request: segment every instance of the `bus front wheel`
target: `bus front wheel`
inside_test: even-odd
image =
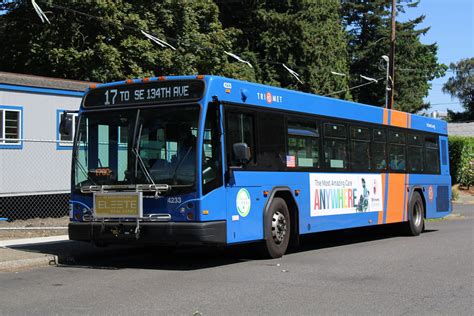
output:
[[[265,240],[263,252],[265,257],[276,258],[282,257],[285,253],[288,247],[290,236],[291,225],[289,211],[286,202],[281,198],[274,198],[271,203],[268,210],[264,216],[264,234]]]
[[[423,231],[424,227],[424,208],[423,201],[419,193],[415,191],[412,196],[409,206],[408,213],[408,222],[404,223],[405,225],[405,231],[408,235],[413,236],[417,236]]]

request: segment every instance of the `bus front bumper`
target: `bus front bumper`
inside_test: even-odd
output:
[[[139,229],[139,233],[135,234],[137,226],[135,222],[70,222],[68,228],[69,236],[69,240],[95,242],[105,244],[141,243],[170,244],[176,245],[181,244],[224,244],[227,242],[226,231],[226,221],[214,221],[210,222],[196,222],[192,223],[184,222],[140,222]]]

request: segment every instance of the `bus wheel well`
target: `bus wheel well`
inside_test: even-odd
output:
[[[422,188],[416,188],[415,187],[414,192],[418,192],[420,195],[423,202],[424,213],[424,217],[426,220],[426,202],[424,194]]]
[[[299,244],[299,213],[298,206],[294,198],[289,190],[278,190],[274,195],[274,197],[278,197],[283,199],[287,205],[290,214],[291,228],[290,244],[296,246]]]

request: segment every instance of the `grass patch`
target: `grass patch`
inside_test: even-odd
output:
[[[429,219],[425,219],[426,222],[440,222],[446,220],[446,218],[444,217],[442,218],[437,218]]]

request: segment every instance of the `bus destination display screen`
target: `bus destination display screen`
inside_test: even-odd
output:
[[[204,90],[204,82],[199,80],[172,80],[168,81],[154,81],[146,83],[140,83],[114,86],[98,88],[91,91],[86,95],[83,105],[85,108],[134,105],[149,105],[170,102],[187,102],[196,101],[202,98]]]

